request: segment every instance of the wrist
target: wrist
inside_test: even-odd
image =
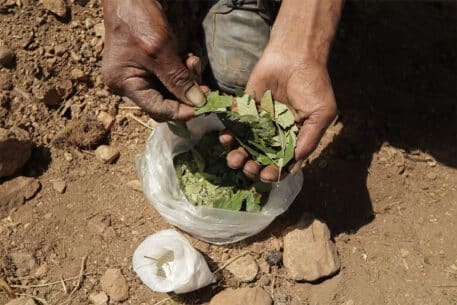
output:
[[[283,0],[281,7],[271,32],[268,48],[293,56],[299,61],[308,62],[315,62],[322,65],[326,65],[331,43],[335,33],[342,6],[342,0]]]

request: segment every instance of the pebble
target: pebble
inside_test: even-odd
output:
[[[272,305],[273,302],[269,294],[263,289],[259,287],[255,287],[251,288],[248,287],[244,288],[234,289],[230,288],[226,289],[215,295],[210,301],[209,305]]]
[[[5,304],[8,305],[36,305],[36,303],[33,298],[29,297],[20,297],[22,298],[17,298],[12,300]]]
[[[96,36],[101,38],[105,36],[105,28],[103,23],[99,23],[94,25],[94,31]]]
[[[340,268],[340,262],[337,254],[337,250],[335,245],[331,239],[330,232],[326,224],[307,214],[298,226],[289,231],[284,237],[284,245],[283,262],[289,277],[294,280],[299,281],[315,281],[321,278],[335,274]]]
[[[138,180],[132,180],[128,182],[127,183],[126,185],[130,188],[134,190],[139,192],[143,192],[143,190],[141,182]]]
[[[103,125],[106,130],[109,130],[112,126],[115,120],[115,118],[111,115],[108,113],[104,111],[102,111],[98,114],[97,119]]]
[[[107,305],[108,303],[108,297],[106,293],[102,292],[94,292],[90,294],[88,298],[91,303],[95,305]]]
[[[119,269],[111,268],[108,269],[100,280],[101,285],[102,289],[110,298],[113,302],[118,302],[126,300],[129,296],[129,287],[127,282],[121,271]]]
[[[8,47],[4,45],[0,45],[0,66],[3,66],[8,68],[12,66],[13,66],[15,59],[15,53]]]
[[[226,269],[233,274],[236,279],[242,282],[250,282],[254,280],[257,275],[259,268],[255,259],[250,255],[246,255],[239,258],[227,266]]]
[[[70,75],[71,79],[75,80],[86,81],[88,80],[88,75],[84,73],[81,69],[75,68],[70,73]]]
[[[67,12],[67,5],[65,1],[63,0],[41,0],[42,4],[45,9],[51,12],[60,17],[65,17]]]
[[[25,201],[30,199],[39,191],[40,187],[40,182],[36,179],[31,177],[27,177],[19,176],[0,184],[0,219],[7,216],[10,210],[24,204]]]
[[[66,188],[66,182],[61,179],[57,179],[52,181],[52,186],[55,191],[61,194],[63,194],[65,192]]]
[[[32,143],[29,133],[23,129],[16,127],[9,129],[0,128],[0,178],[13,175],[18,170],[24,166],[24,165],[29,159],[31,155]]]
[[[269,251],[266,257],[266,262],[271,266],[278,265],[281,263],[283,256],[281,252],[275,249],[270,251]]]
[[[100,145],[95,151],[95,155],[98,160],[104,163],[112,163],[120,156],[119,151],[115,148],[111,146],[105,145]]]
[[[432,172],[430,172],[425,176],[429,179],[432,180],[436,180],[437,176],[437,174]]]

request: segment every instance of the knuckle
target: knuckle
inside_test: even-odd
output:
[[[163,26],[157,26],[153,34],[148,35],[147,39],[143,39],[141,43],[143,48],[147,55],[154,58],[159,56],[167,47],[172,46],[174,41],[173,36],[167,28]]]
[[[184,87],[188,86],[192,84],[188,70],[183,66],[181,65],[177,65],[169,70],[167,73],[167,78],[171,84],[172,84],[178,87]]]

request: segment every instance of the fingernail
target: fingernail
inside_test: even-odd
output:
[[[198,87],[199,86],[193,85],[186,93],[186,98],[194,105],[199,107],[200,106],[204,105],[206,101],[204,96],[202,92]]]
[[[298,160],[295,164],[291,165],[289,172],[294,175],[299,171],[300,171],[305,160]]]

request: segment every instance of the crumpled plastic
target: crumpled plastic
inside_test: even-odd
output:
[[[203,256],[196,250],[192,246],[186,238],[174,230],[162,230],[150,236],[143,241],[134,252],[133,259],[133,268],[144,284],[156,292],[166,292],[185,293],[193,291],[206,286],[215,282],[216,278],[209,268]]]

